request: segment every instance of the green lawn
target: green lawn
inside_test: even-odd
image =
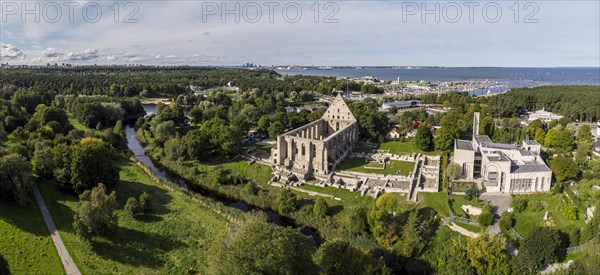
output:
[[[479,226],[477,226],[465,223],[455,221],[454,224],[463,228],[469,231],[476,233],[480,233],[482,230],[483,229]]]
[[[415,142],[411,140],[411,141],[402,142],[394,141],[388,141],[380,144],[378,150],[389,150],[393,154],[404,154],[421,153],[427,155],[437,155],[437,152],[435,151],[428,152],[417,149]]]
[[[545,212],[548,211],[553,220],[555,225],[552,228],[568,232],[573,228],[581,228],[584,224],[583,219],[575,220],[570,220],[564,217],[557,208],[563,205],[563,195],[555,195],[548,193],[542,194],[520,195],[521,196],[527,197],[530,204],[534,201],[542,201],[546,202],[548,206],[547,208],[537,212],[533,212],[530,207],[522,213],[515,213],[515,225],[514,227],[517,232],[524,237],[528,235],[535,227],[542,226]],[[570,203],[566,197],[564,199]]]
[[[419,200],[418,198],[419,203],[423,203],[424,205],[432,208],[438,212],[441,215],[448,217],[450,216],[447,201],[447,194],[444,192],[431,193],[425,192],[418,193]]]
[[[369,204],[374,201],[372,197],[368,196],[361,196],[359,191],[352,192],[352,191],[345,189],[338,188],[327,186],[329,187],[323,187],[305,184],[306,185],[299,186],[299,188],[306,190],[332,195],[341,199],[341,201],[336,200],[332,199],[327,199],[329,205],[343,205],[348,206],[360,204]]]
[[[60,192],[50,184],[40,184],[40,188],[61,235],[77,265],[84,274],[183,274],[190,268],[194,268],[197,272],[206,273],[206,254],[209,247],[218,235],[225,232],[227,220],[202,206],[189,198],[166,189],[152,181],[144,171],[126,158],[121,157],[119,161],[121,182],[115,187],[120,207],[123,207],[128,197],[140,195],[144,191],[150,194],[152,205],[152,211],[135,219],[121,210],[117,211],[119,218],[118,230],[107,237],[98,238],[90,242],[82,240],[75,235],[72,228],[73,214],[77,206],[77,196]]]
[[[25,205],[18,205],[10,202],[0,201],[0,254],[4,255],[9,264],[12,274],[65,274],[64,270],[38,207],[34,199],[32,193],[31,200]]]
[[[364,173],[368,173],[388,175],[400,175],[407,176],[413,169],[415,164],[414,162],[398,161],[392,160],[388,161],[385,169],[371,169],[365,168],[365,166],[376,167],[380,167],[380,164],[375,164],[371,162],[366,163],[364,158],[347,158],[339,164],[337,168],[341,170],[345,170]],[[395,173],[400,170],[399,174]]]
[[[479,202],[475,198],[470,201],[466,200],[464,195],[453,195],[452,209],[455,215],[461,217],[472,218],[463,211],[461,207],[463,205],[470,205],[481,208],[483,205]]]

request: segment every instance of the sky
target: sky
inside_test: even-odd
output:
[[[0,62],[12,64],[44,64],[49,63],[104,64],[193,65],[240,65],[246,63],[265,65],[343,66],[456,66],[551,67],[600,66],[600,1],[523,1],[469,2],[433,1],[286,1],[159,1],[13,1],[1,0],[0,5]]]

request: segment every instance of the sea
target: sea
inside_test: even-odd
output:
[[[546,85],[600,85],[600,67],[555,67],[549,68],[517,67],[384,67],[359,67],[355,68],[307,69],[284,69],[275,71],[283,75],[307,75],[358,78],[366,76],[372,76],[382,80],[421,81],[433,83],[437,82],[464,81],[480,81],[495,82],[508,88],[521,87],[528,87]]]

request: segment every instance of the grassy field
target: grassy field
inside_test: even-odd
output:
[[[332,187],[323,187],[305,184],[306,185],[299,186],[299,188],[306,190],[332,195],[341,199],[341,201],[331,199],[327,199],[329,205],[343,205],[348,206],[360,204],[369,204],[374,201],[372,197],[366,196],[361,196],[359,191],[353,192],[349,190]]]
[[[379,144],[377,148],[359,148],[355,151],[364,152],[369,152],[374,149],[381,150],[389,150],[390,153],[395,154],[404,154],[421,153],[427,155],[437,155],[437,152],[435,151],[428,152],[417,149],[415,142],[411,140],[405,142],[393,141],[389,141]]]
[[[461,207],[463,205],[470,205],[481,208],[483,205],[475,199],[469,201],[465,199],[465,196],[461,195],[453,195],[453,198],[452,209],[455,215],[461,217],[472,218],[463,211]]]
[[[431,193],[425,192],[418,193],[419,199],[419,203],[423,203],[424,205],[432,208],[442,215],[446,217],[450,217],[449,209],[447,203],[447,194],[444,192]]]
[[[337,168],[341,170],[345,170],[364,173],[382,174],[384,175],[402,175],[407,176],[413,170],[415,163],[413,162],[398,161],[392,160],[388,161],[385,169],[368,169],[363,166],[377,167],[370,162],[369,163],[365,162],[364,158],[347,158],[341,162]],[[401,173],[397,174],[397,171]]]
[[[60,192],[50,184],[40,184],[40,188],[61,235],[74,259],[82,272],[86,274],[154,274],[174,273],[181,274],[192,268],[201,273],[206,273],[206,254],[209,247],[218,235],[225,232],[227,220],[188,198],[166,189],[155,183],[138,167],[123,156],[119,161],[120,171],[120,181],[115,188],[120,207],[124,206],[126,200],[132,196],[138,197],[144,191],[150,194],[152,205],[152,211],[134,219],[122,210],[116,211],[119,218],[118,229],[109,236],[95,239],[89,242],[78,238],[74,233],[72,226],[73,214],[77,206],[77,196]]]
[[[521,213],[515,213],[515,225],[514,227],[517,232],[524,237],[536,227],[542,225],[545,212],[548,211],[553,220],[555,225],[552,228],[567,232],[574,228],[578,228],[583,227],[584,223],[583,219],[575,220],[570,220],[563,216],[558,209],[563,205],[563,196],[561,195],[554,195],[549,193],[546,194],[518,195],[528,198],[530,204],[534,201],[541,201],[546,202],[547,208],[540,211],[534,212],[529,208],[525,211]],[[564,199],[568,201],[568,197]]]
[[[10,202],[0,201],[0,254],[4,255],[9,264],[12,274],[65,274],[64,270],[45,224],[43,220],[39,209],[33,198],[33,193],[31,199],[26,205],[18,205]]]
[[[478,226],[473,225],[465,223],[463,223],[455,221],[454,223],[458,226],[459,226],[469,231],[476,233],[480,233],[482,230],[482,228]]]

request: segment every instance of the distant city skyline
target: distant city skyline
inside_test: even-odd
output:
[[[114,2],[51,2],[3,2],[0,23],[0,62],[12,64],[42,64],[51,63],[96,64],[193,65],[239,65],[251,63],[267,66],[299,65],[304,66],[430,66],[453,67],[600,67],[600,1],[553,1],[519,2],[474,2],[341,1],[327,2],[286,1],[282,2],[220,2],[178,1],[120,2],[117,7]],[[234,11],[227,14],[222,13],[225,9]],[[102,16],[97,16],[96,10],[102,11]]]

